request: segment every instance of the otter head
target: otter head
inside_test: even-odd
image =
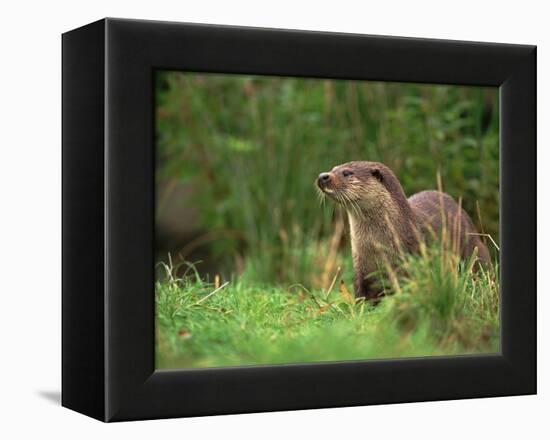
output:
[[[405,197],[397,179],[390,169],[381,163],[362,161],[355,161],[335,166],[331,171],[322,173],[318,176],[316,184],[321,191],[336,202],[343,205],[349,211],[369,211],[375,209],[382,204],[387,205],[395,196],[394,192],[398,192],[398,197]]]

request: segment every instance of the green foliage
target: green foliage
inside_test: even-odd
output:
[[[227,258],[231,267],[230,272],[244,272],[249,280],[255,282],[287,284],[301,280],[310,280],[307,275],[318,271],[318,247],[331,238],[334,228],[332,210],[318,206],[313,185],[316,176],[337,164],[352,160],[383,161],[397,173],[407,194],[436,187],[436,173],[440,171],[445,190],[457,199],[461,197],[465,208],[476,222],[478,201],[484,228],[498,242],[498,93],[496,88],[490,88],[306,79],[273,77],[218,75],[163,72],[156,75],[157,180],[171,178],[193,185],[194,204],[199,210],[204,230],[221,232],[208,244],[212,253]],[[244,262],[240,271],[232,260],[236,255]],[[160,207],[156,216],[164,215]]]
[[[198,274],[190,275],[192,268],[181,278],[176,278],[174,268],[164,264],[166,279],[156,283],[157,329],[157,368],[185,368],[348,360],[499,352],[498,269],[474,273],[470,270],[472,262],[461,263],[438,246],[424,249],[420,255],[403,257],[401,275],[392,274],[387,296],[376,306],[361,300],[354,300],[344,284],[327,290],[319,289],[310,290],[298,283],[285,288],[248,282],[235,278],[217,289],[201,280]]]
[[[211,239],[200,241],[212,254],[227,260],[229,283],[213,285],[200,277],[193,265],[162,263],[156,286],[157,368],[185,368],[382,358],[498,352],[499,348],[498,268],[472,273],[472,261],[460,262],[450,251],[446,240],[422,247],[419,255],[401,255],[396,272],[389,267],[384,284],[388,294],[377,306],[351,297],[352,270],[343,217],[330,206],[319,206],[313,184],[317,175],[337,164],[353,160],[383,161],[396,172],[407,194],[437,187],[436,173],[440,173],[446,191],[459,200],[477,224],[479,204],[484,230],[498,242],[498,188],[499,184],[498,89],[470,87],[179,73],[165,72],[156,75],[157,180],[167,179],[188,184],[193,190],[193,207],[199,210],[201,227]],[[156,219],[163,219],[163,206],[159,202]],[[157,200],[165,200],[164,194],[157,194]]]

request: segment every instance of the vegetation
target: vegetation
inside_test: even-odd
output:
[[[345,216],[330,203],[319,205],[313,185],[316,176],[337,164],[353,160],[381,161],[394,169],[407,194],[436,187],[439,173],[446,192],[459,199],[478,227],[498,244],[499,170],[498,119],[498,90],[492,88],[166,72],[156,74],[157,183],[169,181],[192,188],[192,206],[199,212],[199,243],[216,265],[216,271],[200,269],[205,265],[189,266],[190,255],[179,252],[159,264],[156,288],[157,312],[157,363],[160,368],[195,367],[489,352],[498,351],[498,269],[474,276],[440,248],[428,249],[421,255],[402,257],[403,270],[388,281],[387,290],[393,293],[375,306],[350,299],[352,272]],[[158,185],[156,220],[163,218],[173,185]],[[488,246],[498,257],[495,246],[488,240]]]
[[[286,288],[248,283],[236,278],[224,284],[216,286],[203,282],[191,265],[181,279],[173,275],[176,271],[168,265],[163,265],[167,275],[166,280],[157,282],[157,368],[182,368],[285,363],[444,355],[499,352],[498,278],[493,271],[483,271],[474,277],[469,269],[472,262],[459,263],[450,253],[442,253],[440,247],[426,248],[421,255],[403,257],[402,265],[405,275],[395,276],[387,291],[392,293],[375,306],[363,300],[355,300],[344,281],[337,276],[327,290],[310,290],[298,284]]]
[[[246,260],[240,267],[251,272],[262,282],[303,282],[313,268],[311,247],[333,233],[333,208],[321,209],[315,197],[313,182],[319,173],[337,164],[356,159],[380,161],[391,167],[397,174],[407,194],[436,187],[436,173],[440,173],[447,192],[457,198],[462,197],[465,209],[479,223],[477,203],[481,210],[484,230],[498,240],[498,89],[492,88],[380,83],[307,79],[193,74],[166,72],[157,75],[158,105],[157,117],[158,157],[157,179],[174,178],[193,185],[194,204],[200,211],[202,225],[215,239],[207,243],[214,254]],[[234,260],[228,262],[227,274],[232,273],[237,265]],[[162,206],[158,206],[157,216],[162,216]]]

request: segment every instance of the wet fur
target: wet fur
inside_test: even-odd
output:
[[[381,163],[360,161],[347,163],[333,168],[330,173],[330,180],[327,184],[318,183],[320,189],[331,198],[344,206],[348,213],[355,279],[354,284],[356,296],[374,299],[380,297],[381,289],[375,285],[369,275],[393,263],[400,252],[417,252],[420,238],[428,239],[435,234],[439,234],[444,224],[450,230],[456,240],[461,257],[465,259],[471,256],[476,248],[478,258],[483,264],[490,261],[489,251],[480,239],[468,214],[447,194],[436,191],[423,191],[407,198],[397,178],[391,170]],[[345,177],[343,172],[353,173]]]
[[[490,262],[490,255],[488,249],[482,241],[471,219],[465,211],[448,194],[437,191],[423,191],[413,195],[408,199],[409,203],[415,214],[417,220],[417,224],[423,229],[423,234],[426,238],[434,232],[439,232],[444,224],[447,229],[453,238],[456,248],[460,250],[461,259],[468,259],[474,252],[477,247],[477,257],[481,262],[486,264]]]

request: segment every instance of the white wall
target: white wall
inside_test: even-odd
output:
[[[0,217],[1,337],[0,437],[17,438],[33,434],[47,438],[54,435],[58,438],[186,438],[273,438],[306,436],[316,438],[363,438],[398,437],[432,439],[456,439],[504,436],[540,438],[545,430],[548,435],[548,411],[542,408],[548,402],[549,382],[544,370],[548,370],[549,350],[542,345],[548,338],[550,320],[543,321],[543,314],[548,312],[546,268],[550,261],[544,249],[550,249],[549,235],[546,230],[550,185],[548,169],[550,149],[539,148],[539,300],[539,396],[426,403],[172,420],[104,425],[51,403],[60,389],[60,141],[61,32],[106,16],[378,34],[537,44],[539,65],[539,146],[548,146],[548,98],[550,70],[546,50],[548,46],[548,14],[544,12],[544,2],[527,0],[510,3],[502,1],[403,1],[351,2],[342,0],[325,5],[318,1],[307,4],[297,1],[247,2],[235,0],[223,1],[206,0],[193,2],[156,0],[151,2],[100,0],[82,2],[49,0],[38,2],[4,2],[2,6],[0,108],[0,170],[1,212]]]

